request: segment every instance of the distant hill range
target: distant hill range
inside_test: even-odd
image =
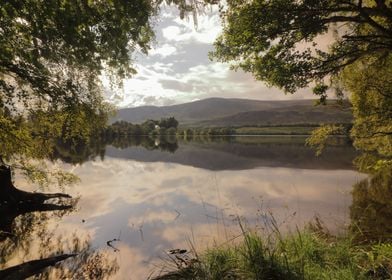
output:
[[[140,123],[149,119],[158,119],[173,116],[184,126],[220,127],[229,126],[254,126],[311,124],[330,123],[352,123],[352,114],[351,107],[347,102],[342,106],[331,100],[328,105],[324,106],[323,105],[315,106],[315,100],[266,101],[238,99],[210,98],[206,99],[177,105],[157,107],[158,106],[145,106],[120,109],[117,114],[111,121],[123,120],[133,123]]]

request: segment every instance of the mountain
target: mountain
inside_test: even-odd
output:
[[[289,106],[284,108],[280,108],[268,110],[254,111],[242,112],[229,116],[202,121],[197,123],[198,126],[207,127],[213,126],[220,127],[232,126],[267,125],[289,125],[331,123],[351,123],[352,119],[351,109],[349,107],[343,108],[338,106],[328,105],[326,106]]]
[[[158,106],[145,106],[120,109],[112,121],[123,120],[134,123],[140,123],[148,119],[158,119],[173,116],[183,125],[194,126],[229,126],[252,125],[279,125],[305,123],[322,123],[333,122],[344,123],[351,122],[352,117],[351,110],[347,105],[344,109],[334,104],[323,106],[314,106],[314,100],[265,101],[242,99],[209,98],[207,99],[177,105],[157,107]]]

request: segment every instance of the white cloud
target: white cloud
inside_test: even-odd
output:
[[[255,81],[251,74],[241,71],[235,72],[230,70],[228,64],[208,61],[208,52],[212,47],[212,43],[221,31],[220,21],[218,13],[215,9],[209,13],[198,16],[198,27],[196,28],[192,18],[180,19],[176,10],[170,9],[164,11],[164,16],[159,18],[156,27],[158,45],[153,48],[148,56],[139,56],[135,66],[138,72],[133,78],[124,81],[124,89],[106,90],[106,94],[111,102],[120,107],[147,105],[163,105],[186,102],[211,97],[244,98],[270,100],[313,98],[310,90],[305,89],[294,95],[284,95],[281,90],[274,88],[268,88],[263,82]],[[103,79],[104,84],[108,89],[108,81]]]
[[[172,55],[176,53],[177,49],[177,48],[172,45],[166,44],[164,44],[164,45],[158,48],[154,48],[150,50],[149,55],[158,55],[162,57],[167,57]]]
[[[180,27],[176,26],[169,26],[167,27],[162,29],[162,33],[164,38],[170,41],[179,41],[178,38],[182,32],[181,31]]]
[[[221,22],[217,9],[213,9],[210,13],[203,15],[198,15],[197,20],[197,27],[192,19],[188,20],[184,20],[177,18],[173,21],[183,28],[186,32],[186,34],[182,34],[182,39],[194,40],[201,43],[212,44],[217,36],[222,31]]]
[[[159,73],[163,73],[165,74],[172,73],[173,71],[172,66],[173,68],[173,63],[165,63],[157,62],[151,65],[151,69]]]
[[[186,20],[177,18],[172,22],[176,24],[169,26],[162,29],[162,34],[165,39],[169,41],[180,42],[197,42],[207,44],[212,44],[222,29],[220,23],[219,15],[215,12],[211,15],[198,15],[198,22],[196,27],[193,20]]]

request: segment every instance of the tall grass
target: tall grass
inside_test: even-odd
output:
[[[194,248],[192,254],[171,256],[171,261],[174,266],[172,271],[153,278],[157,280],[168,279],[206,279],[210,280],[233,279],[306,279],[312,280],[323,279],[392,279],[392,245],[388,243],[369,244],[365,246],[354,243],[354,238],[349,235],[336,237],[316,227],[311,227],[284,235],[275,227],[272,235],[265,236],[261,234],[244,228],[240,222],[242,233],[242,241],[238,244],[227,244],[210,248],[196,255]]]

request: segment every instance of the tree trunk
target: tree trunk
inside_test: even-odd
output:
[[[12,182],[11,169],[4,165],[0,165],[0,241],[12,235],[12,225],[15,218],[21,215],[33,212],[51,211],[58,210],[64,210],[72,208],[74,205],[63,205],[59,204],[45,203],[48,199],[57,198],[71,198],[69,195],[60,193],[49,194],[25,192],[18,189],[14,186]]]

